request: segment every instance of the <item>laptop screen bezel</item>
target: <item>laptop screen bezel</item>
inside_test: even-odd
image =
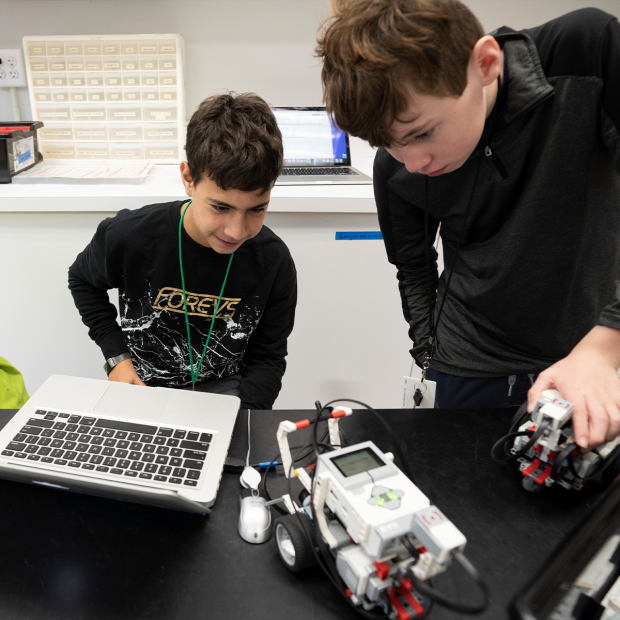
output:
[[[343,132],[345,136],[347,157],[342,163],[300,163],[284,164],[283,168],[319,167],[334,167],[351,166],[351,154],[350,150],[349,137],[347,133]],[[301,107],[279,106],[271,106],[271,110],[282,110],[305,111],[326,111],[326,106],[310,107]]]

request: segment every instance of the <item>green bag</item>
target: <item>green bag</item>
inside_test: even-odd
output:
[[[0,409],[19,409],[26,403],[29,398],[21,373],[4,358],[0,356]]]

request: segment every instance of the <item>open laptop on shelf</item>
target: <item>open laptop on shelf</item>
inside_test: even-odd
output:
[[[146,387],[91,379],[54,375],[49,378],[0,432],[0,478],[197,513],[208,513],[215,500],[240,403],[237,397],[165,388]]]
[[[283,137],[284,155],[284,167],[282,175],[276,180],[276,185],[352,184],[372,184],[372,178],[351,166],[351,156],[348,135],[336,126],[324,107],[308,107],[304,108],[278,107],[272,109]]]

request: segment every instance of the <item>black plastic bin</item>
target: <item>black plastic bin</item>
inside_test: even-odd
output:
[[[0,183],[11,183],[13,176],[31,168],[39,161],[38,144],[36,130],[43,127],[43,123],[38,121],[24,121],[20,122],[0,122]]]

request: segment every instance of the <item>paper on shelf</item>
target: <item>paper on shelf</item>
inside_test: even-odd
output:
[[[13,181],[24,181],[28,179],[68,179],[91,180],[118,179],[142,179],[146,177],[155,164],[148,161],[138,161],[129,163],[86,165],[82,164],[68,165],[55,165],[43,162],[37,165],[30,170],[14,177]]]

